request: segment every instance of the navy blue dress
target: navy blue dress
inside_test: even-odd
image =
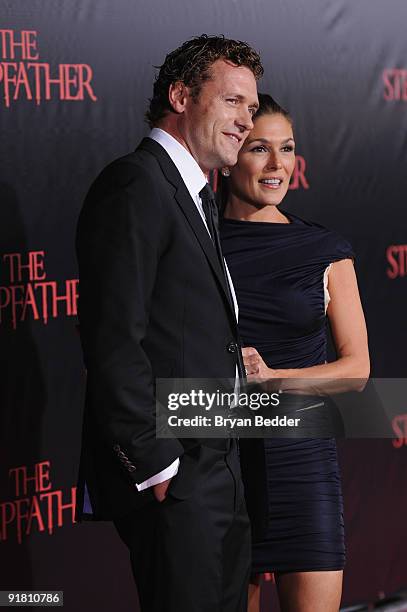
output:
[[[232,277],[239,305],[239,326],[243,345],[255,347],[270,368],[303,368],[325,363],[327,356],[327,326],[324,275],[331,262],[354,257],[351,246],[340,235],[317,224],[306,221],[290,213],[283,212],[291,223],[254,222],[223,219],[220,227],[223,251]],[[254,523],[256,516],[264,516],[263,529],[254,528],[253,559],[252,573],[335,570],[343,569],[345,561],[343,506],[335,439],[285,439],[269,438],[264,440],[240,441],[249,445],[250,452],[241,452],[241,458],[249,513]],[[252,483],[260,476],[261,496]]]

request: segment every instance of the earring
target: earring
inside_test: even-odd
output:
[[[222,171],[222,176],[227,177],[231,176],[230,175],[230,171],[229,168],[223,168]]]

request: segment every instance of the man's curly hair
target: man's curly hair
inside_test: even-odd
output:
[[[200,92],[203,83],[211,78],[210,66],[218,59],[225,59],[238,66],[245,66],[251,70],[257,81],[263,74],[263,69],[259,55],[245,42],[227,39],[223,36],[210,36],[203,34],[187,41],[166,56],[164,63],[159,68],[159,72],[156,78],[153,89],[153,96],[150,100],[149,108],[146,113],[146,118],[151,128],[161,119],[173,110],[169,102],[168,95],[170,84],[180,81],[190,88],[192,97],[196,99]]]

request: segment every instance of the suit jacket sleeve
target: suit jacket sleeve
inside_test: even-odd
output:
[[[177,439],[156,439],[155,404],[155,389],[152,365],[143,347],[143,341],[148,330],[150,305],[161,253],[169,239],[168,218],[163,209],[164,203],[153,178],[145,169],[133,163],[115,162],[103,171],[90,190],[80,216],[77,235],[77,251],[80,279],[79,317],[81,338],[87,372],[87,403],[88,417],[97,437],[109,452],[120,454],[128,463],[130,476],[135,483],[141,483],[168,466],[183,453],[183,447]]]

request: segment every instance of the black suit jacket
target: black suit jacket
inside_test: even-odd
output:
[[[89,492],[95,519],[113,519],[145,502],[146,495],[137,491],[135,485],[159,472],[183,455],[182,464],[199,466],[200,445],[198,441],[155,438],[155,379],[160,377],[193,378],[234,378],[238,352],[236,319],[228,299],[224,276],[213,244],[196,207],[176,167],[164,149],[152,139],[145,138],[135,152],[115,161],[103,170],[90,189],[80,215],[77,236],[77,251],[80,279],[79,313],[81,338],[87,375],[87,389],[78,487],[77,520],[81,520],[85,481]],[[179,497],[187,496],[190,492],[194,470],[185,467],[174,486]]]

